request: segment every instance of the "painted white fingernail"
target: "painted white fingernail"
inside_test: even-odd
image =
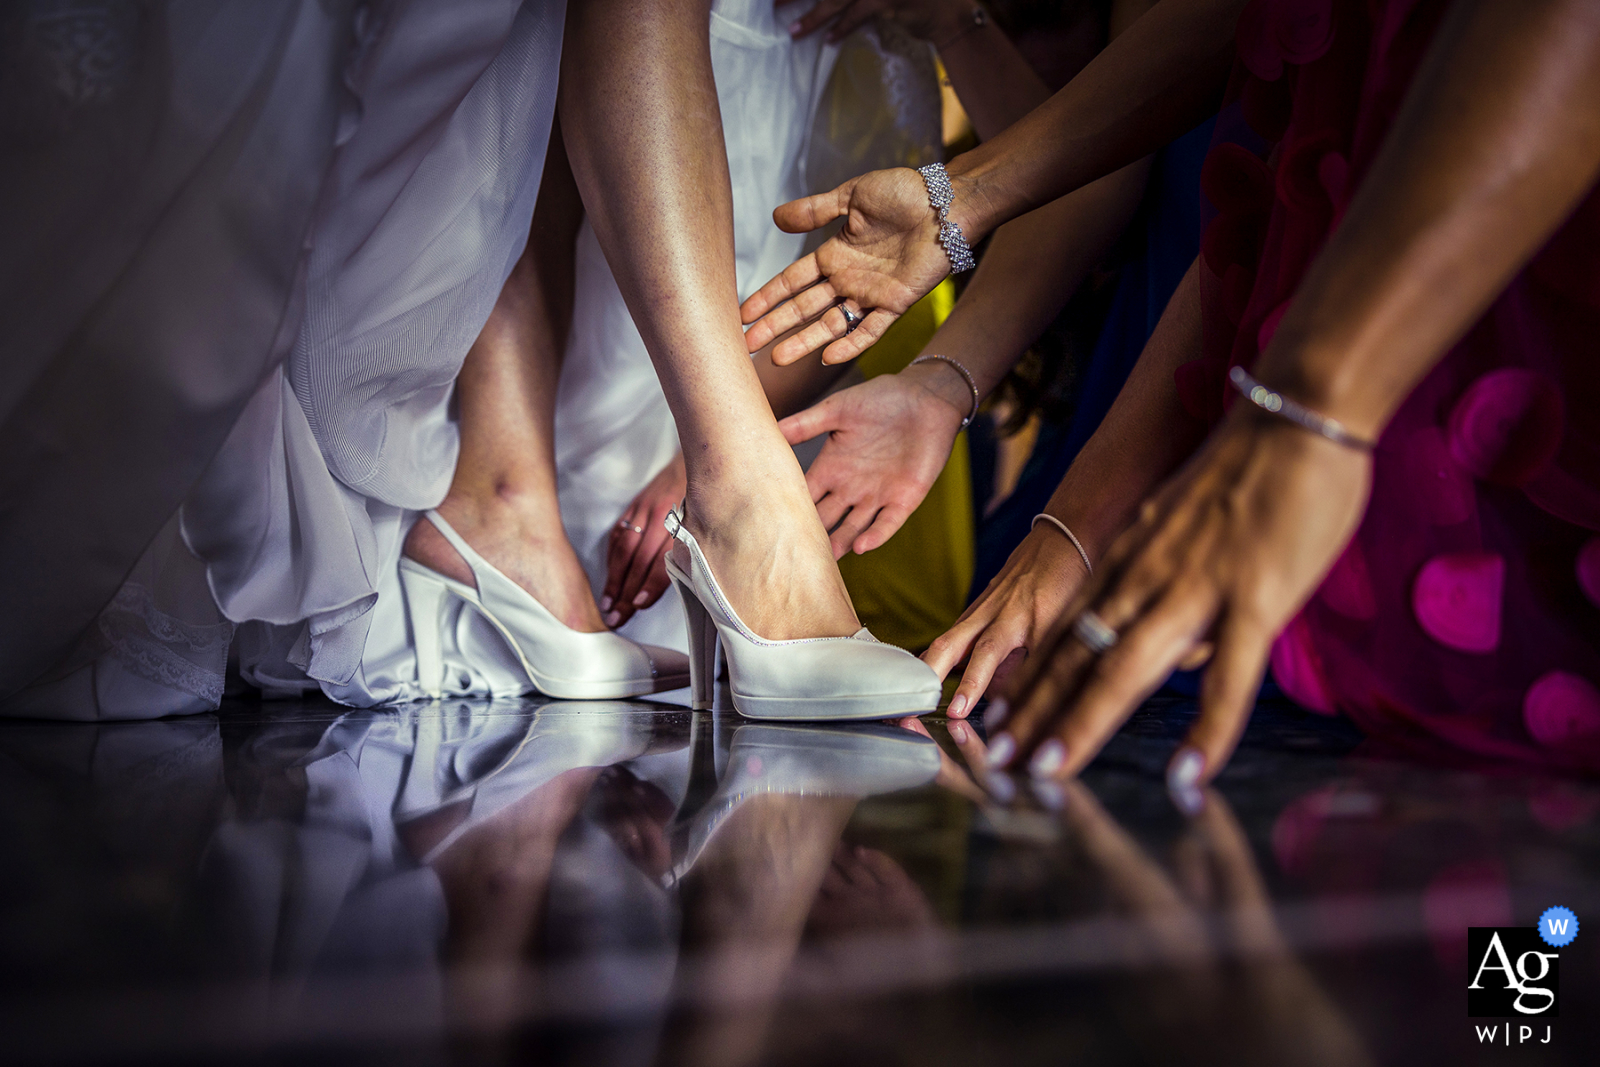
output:
[[[1034,779],[1031,784],[1032,791],[1042,806],[1051,811],[1060,811],[1065,807],[1066,794],[1060,784],[1054,781],[1041,779]]]
[[[1175,806],[1187,816],[1192,817],[1196,816],[1204,809],[1204,794],[1196,786],[1169,790],[1169,794]]]
[[[989,792],[999,801],[1004,804],[1009,803],[1015,798],[1016,790],[1015,785],[1007,775],[996,773],[990,773],[985,778],[985,785]]]
[[[965,694],[957,693],[950,702],[947,709],[947,715],[953,717],[960,717],[966,708],[968,703],[968,699]]]
[[[1003,699],[996,699],[989,702],[985,713],[984,720],[986,726],[991,729],[998,728],[1004,721],[1009,713],[1009,703]]]
[[[1185,746],[1178,751],[1169,764],[1167,775],[1167,783],[1169,790],[1175,794],[1181,791],[1196,789],[1205,765],[1204,756],[1196,748]]]
[[[613,604],[613,598],[608,595],[604,595],[599,602],[599,607],[602,612],[609,611]]]
[[[1067,754],[1064,744],[1059,739],[1051,738],[1041,744],[1030,761],[1029,770],[1033,777],[1043,779],[1053,777],[1065,763]]]
[[[615,627],[621,620],[621,612],[613,611],[604,617],[605,624],[609,627]]]
[[[649,599],[649,595],[648,591],[641,591],[634,597],[632,602],[635,607],[643,607]]]
[[[1001,733],[991,742],[987,755],[988,766],[998,769],[1006,766],[1015,754],[1016,750],[1016,744],[1014,739],[1010,734]]]

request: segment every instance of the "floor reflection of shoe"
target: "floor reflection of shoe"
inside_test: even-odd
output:
[[[710,708],[715,684],[715,651],[720,643],[728,670],[734,707],[744,716],[755,719],[822,720],[889,718],[923,713],[937,707],[941,691],[939,679],[928,665],[904,650],[878,641],[864,628],[852,636],[771,641],[759,637],[744,624],[725,597],[694,536],[683,525],[681,509],[668,514],[667,525],[676,540],[665,561],[669,577],[679,589],[687,618],[694,708]]]
[[[609,631],[590,633],[570,629],[526,591],[482,557],[434,510],[425,516],[463,557],[474,575],[477,588],[455,581],[411,559],[401,558],[400,573],[417,655],[419,682],[427,696],[440,697],[446,672],[440,631],[452,597],[464,602],[496,629],[519,660],[530,682],[543,694],[568,700],[617,699],[680,688],[688,682],[688,664],[680,652],[636,643]]]
[[[752,723],[740,726],[733,734],[725,768],[715,794],[672,835],[682,854],[664,880],[670,885],[687,874],[724,821],[748,799],[760,795],[822,796],[864,798],[932,783],[940,769],[940,750],[932,738],[897,727],[877,724],[796,726]]]
[[[607,768],[638,756],[650,746],[651,726],[639,719],[635,705],[575,704],[546,704],[527,718],[503,715],[487,729],[474,729],[454,737],[459,725],[446,718],[446,711],[420,713],[405,780],[392,812],[398,834],[421,862],[430,861],[471,829],[563,773],[582,768]],[[494,707],[474,702],[473,712]]]

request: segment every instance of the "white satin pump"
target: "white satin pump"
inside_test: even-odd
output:
[[[865,627],[850,636],[771,641],[758,636],[742,621],[726,599],[692,533],[685,528],[681,506],[668,514],[665,523],[675,540],[666,557],[666,571],[681,594],[689,630],[692,697],[695,709],[711,708],[715,684],[715,653],[720,641],[729,675],[734,706],[746,718],[773,720],[833,720],[893,718],[935,710],[941,694],[940,680],[929,666],[905,650],[877,641]]]
[[[419,682],[427,696],[436,699],[442,695],[445,666],[442,647],[442,629],[451,597],[464,602],[496,629],[519,660],[531,684],[545,695],[570,700],[618,699],[681,688],[690,676],[685,656],[673,650],[639,644],[610,631],[582,632],[567,627],[536,599],[477,553],[436,511],[429,510],[422,521],[430,521],[464,559],[474,575],[476,589],[403,556],[399,567],[417,656]]]

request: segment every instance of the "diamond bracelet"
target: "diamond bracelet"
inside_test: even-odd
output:
[[[938,162],[917,169],[926,185],[931,206],[936,210],[940,224],[938,240],[950,263],[952,273],[961,273],[973,269],[976,265],[969,246],[958,224],[949,219],[949,210],[954,198],[953,188],[944,165]]]
[[[1375,443],[1351,433],[1337,420],[1319,413],[1263,385],[1240,366],[1234,366],[1229,375],[1231,384],[1247,400],[1261,409],[1342,446],[1361,451],[1374,451]]]

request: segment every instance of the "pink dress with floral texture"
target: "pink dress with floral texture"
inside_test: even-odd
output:
[[[1274,646],[1272,671],[1284,690],[1309,710],[1346,714],[1371,735],[1440,739],[1484,755],[1600,771],[1600,199],[1593,190],[1565,225],[1405,401],[1378,443],[1372,499],[1355,538],[1319,590]],[[1232,401],[1225,372],[1254,362],[1379,151],[1448,5],[1444,0],[1254,0],[1240,20],[1236,72],[1201,183],[1211,217],[1201,242],[1206,341],[1203,356],[1177,373],[1184,404],[1197,415],[1215,421]]]

